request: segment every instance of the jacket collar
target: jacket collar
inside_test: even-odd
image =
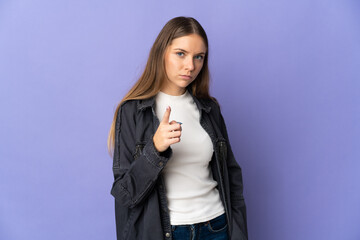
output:
[[[199,99],[193,95],[190,84],[186,89],[190,94],[195,102],[198,108],[198,109],[203,110],[208,113],[210,112],[211,108],[208,101],[205,99]],[[148,107],[150,107],[154,108],[155,102],[155,96],[152,97],[138,101],[137,106],[138,110],[143,110]]]

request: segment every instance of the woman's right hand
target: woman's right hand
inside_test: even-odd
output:
[[[166,150],[169,146],[175,143],[180,142],[181,130],[182,132],[181,126],[178,122],[174,121],[169,122],[169,119],[171,110],[170,106],[168,106],[158,127],[154,135],[153,139],[154,145],[156,149],[158,152],[162,152]]]

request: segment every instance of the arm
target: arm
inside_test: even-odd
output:
[[[246,209],[245,203],[243,195],[243,187],[242,172],[241,168],[235,159],[234,155],[232,151],[225,122],[223,117],[220,111],[220,120],[223,134],[228,144],[227,149],[227,164],[228,172],[230,187],[230,198],[232,210],[233,224],[233,235],[237,236],[237,229],[241,228],[240,229],[244,235],[248,238],[247,228]]]
[[[142,152],[136,160],[134,159],[133,155],[136,143],[135,134],[136,125],[135,123],[137,110],[135,101],[131,101],[123,104],[120,108],[116,119],[115,132],[115,144],[113,162],[113,171],[115,179],[111,191],[111,193],[119,203],[127,207],[133,208],[146,197],[153,188],[159,174],[166,164],[172,154],[171,148],[168,149],[160,154],[155,148],[151,137],[144,147]]]

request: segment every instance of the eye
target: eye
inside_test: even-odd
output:
[[[194,57],[196,58],[195,59],[199,60],[203,60],[204,56],[202,55],[198,55]]]
[[[184,56],[184,53],[182,52],[176,52],[176,56],[177,55],[181,57]]]

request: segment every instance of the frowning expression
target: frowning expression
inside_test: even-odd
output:
[[[180,95],[184,93],[187,86],[193,81],[194,81],[201,70],[203,66],[205,56],[207,50],[202,37],[197,34],[193,34],[181,37],[172,40],[171,44],[167,47],[164,58],[167,79],[164,80],[161,90],[166,93],[173,95]]]

